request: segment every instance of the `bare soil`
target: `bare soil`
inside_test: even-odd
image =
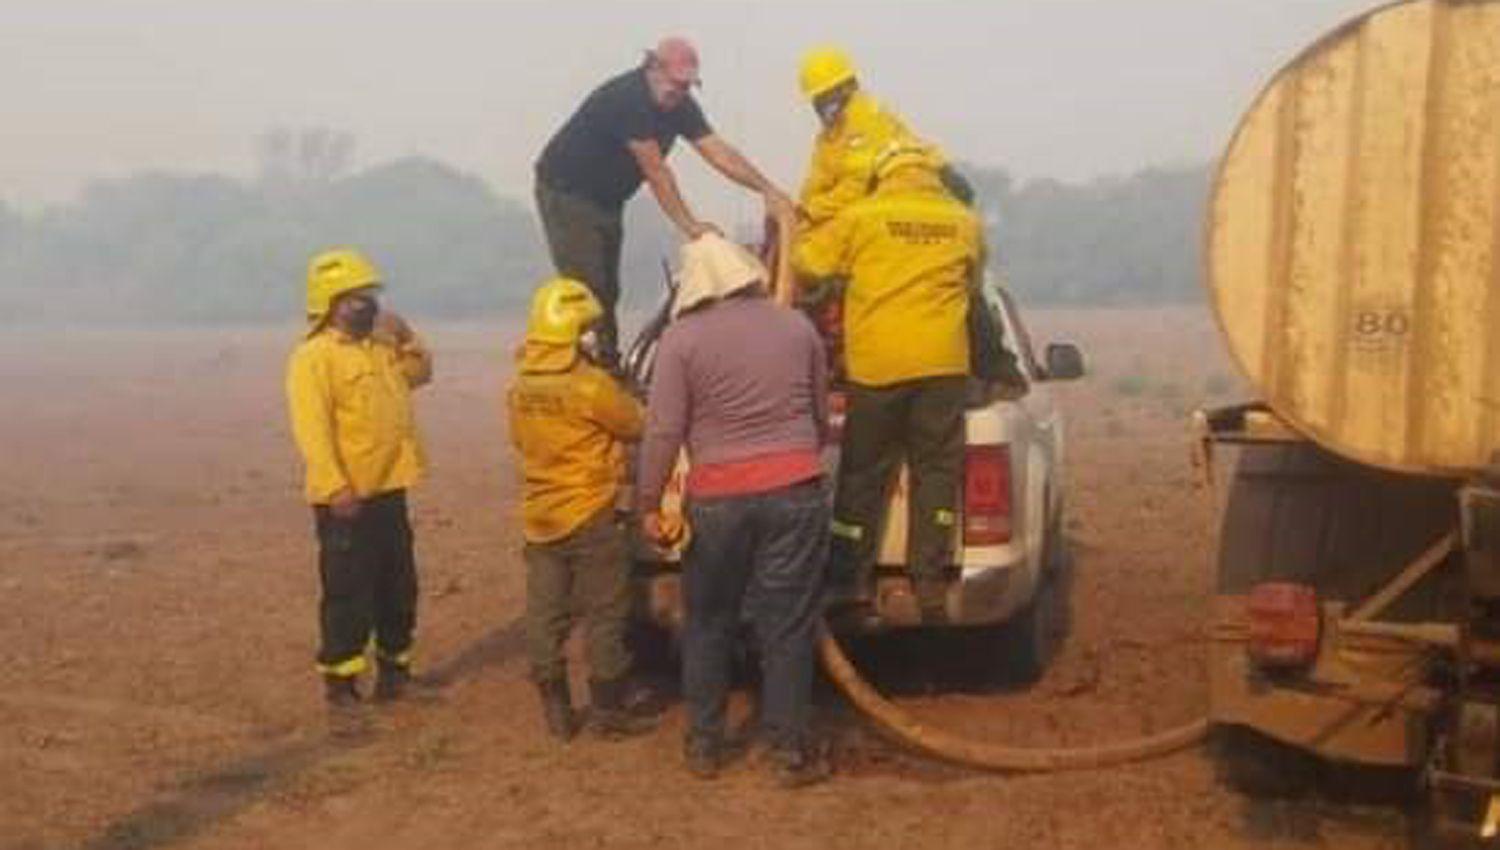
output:
[[[658,734],[615,745],[584,738],[562,748],[545,739],[521,656],[522,587],[514,475],[498,408],[514,328],[446,325],[424,328],[438,353],[438,380],[419,400],[432,462],[430,480],[413,498],[422,580],[420,646],[427,676],[441,687],[439,701],[372,710],[373,734],[350,741],[330,737],[310,656],[316,640],[314,546],[282,404],[281,369],[296,328],[276,329],[11,334],[0,348],[0,830],[0,848],[853,847],[1404,847],[1405,817],[1396,810],[1250,801],[1223,788],[1202,749],[1120,769],[1046,776],[992,775],[939,765],[907,753],[873,733],[826,687],[819,694],[819,727],[833,743],[839,774],[828,784],[793,793],[773,789],[753,757],[710,784],[692,780],[680,766],[681,706],[671,707]],[[1084,346],[1092,376],[1057,391],[1069,418],[1068,529],[1075,560],[1071,630],[1059,656],[1038,685],[1019,689],[942,673],[952,642],[888,641],[865,658],[874,681],[932,724],[1021,745],[1082,744],[1161,730],[1203,713],[1205,617],[1215,531],[1215,496],[1194,486],[1185,414],[1196,404],[1233,399],[1240,391],[1209,318],[1187,309],[1031,313],[1037,341],[1070,339]]]

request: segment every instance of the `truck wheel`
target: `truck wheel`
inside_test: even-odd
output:
[[[1073,601],[1073,589],[1076,577],[1076,562],[1066,534],[1065,507],[1059,506],[1049,524],[1045,544],[1044,560],[1046,581],[1051,585],[1053,625],[1051,654],[1055,656],[1071,635],[1074,621]]]
[[[1040,679],[1051,657],[1053,646],[1053,582],[1045,581],[1038,590],[1037,595],[1014,617],[999,628],[1000,658],[1002,670],[1008,681],[1019,684],[1031,684]]]
[[[1060,522],[1049,522],[1043,543],[1042,564],[1038,587],[1032,599],[1008,621],[997,627],[1000,671],[1007,681],[1019,684],[1031,684],[1040,679],[1052,657],[1058,642],[1059,630],[1063,626],[1060,593],[1062,586],[1062,545]]]
[[[1305,796],[1316,786],[1318,774],[1318,759],[1307,752],[1277,741],[1245,727],[1229,726],[1215,728],[1211,741],[1211,751],[1215,757],[1218,776],[1223,783],[1238,792],[1252,797],[1270,799],[1293,799]]]
[[[1034,597],[1012,618],[995,628],[995,637],[998,648],[999,673],[1003,681],[1021,685],[1031,685],[1043,676],[1068,627],[1067,593],[1070,583],[1067,543],[1062,536],[1062,511],[1058,510],[1047,522],[1041,558],[1040,584]]]
[[[1465,806],[1456,801],[1433,798],[1416,808],[1408,818],[1408,848],[1414,850],[1493,850],[1495,843],[1480,836],[1478,827],[1483,815],[1484,805]]]

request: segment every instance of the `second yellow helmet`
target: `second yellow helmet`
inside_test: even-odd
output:
[[[835,46],[820,46],[809,50],[804,54],[799,73],[799,83],[803,94],[810,99],[814,99],[856,77],[856,71],[852,61],[846,52]]]
[[[603,308],[590,290],[581,282],[566,277],[557,277],[546,281],[536,291],[532,300],[526,335],[527,341],[559,345],[572,345],[577,343],[584,330],[603,317]]]

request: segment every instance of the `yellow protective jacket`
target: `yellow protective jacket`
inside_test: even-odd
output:
[[[846,206],[869,194],[869,185],[878,155],[891,144],[920,145],[921,143],[896,114],[885,109],[872,97],[862,91],[856,91],[850,99],[838,121],[818,134],[799,201],[810,225],[815,226],[830,219]]]
[[[286,391],[293,434],[306,465],[305,497],[311,504],[327,504],[333,495],[348,487],[361,499],[414,486],[424,471],[425,459],[413,415],[410,392],[431,379],[431,356],[418,339],[399,344],[380,333],[358,341],[327,325],[303,340],[290,355],[286,379]]]
[[[969,345],[966,322],[970,289],[983,260],[982,226],[975,213],[947,193],[938,178],[929,172],[904,170],[885,178],[874,194],[848,206],[830,221],[802,232],[794,242],[792,264],[804,279],[847,277],[844,299],[844,354],[848,379],[865,386],[885,386],[919,378],[965,374],[969,371]]]
[[[642,407],[610,374],[580,358],[572,348],[527,342],[518,353],[519,371],[507,393],[506,404],[511,439],[519,455],[523,480],[523,535],[529,543],[548,543],[565,537],[614,504],[625,469],[624,442],[640,439],[644,420]]]

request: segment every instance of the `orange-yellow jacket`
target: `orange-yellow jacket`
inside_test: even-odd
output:
[[[846,206],[869,194],[869,184],[879,154],[892,144],[930,147],[919,141],[896,114],[882,107],[873,97],[860,90],[853,94],[840,117],[832,126],[821,131],[816,140],[799,201],[809,224],[814,226],[830,219]]]
[[[642,407],[610,374],[580,358],[571,347],[533,343],[526,343],[518,353],[519,371],[507,393],[506,405],[511,439],[519,455],[523,480],[523,535],[529,543],[546,543],[562,539],[614,504],[625,468],[624,442],[640,439],[644,419]]]
[[[305,495],[310,504],[325,504],[338,492],[349,487],[359,499],[407,488],[419,481],[426,461],[414,420],[410,391],[431,379],[431,355],[415,337],[401,344],[379,333],[358,341],[326,325],[302,341],[290,355],[286,378],[286,391],[293,435],[306,464]]]
[[[970,370],[967,319],[969,293],[983,257],[982,224],[970,209],[949,195],[936,175],[925,169],[902,169],[883,179],[874,194],[850,205],[827,223],[803,231],[794,242],[791,262],[803,278],[847,277],[844,295],[844,348],[846,371],[852,382],[867,386],[885,386],[919,378],[966,374]]]

